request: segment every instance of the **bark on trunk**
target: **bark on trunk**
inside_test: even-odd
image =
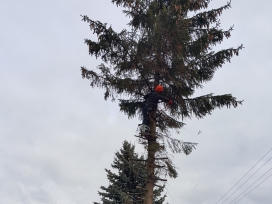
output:
[[[155,155],[157,147],[156,134],[156,124],[155,120],[156,112],[155,110],[151,116],[150,125],[150,129],[151,137],[148,137],[148,148],[147,167],[147,178],[146,191],[145,195],[144,204],[153,204],[153,196],[155,180]],[[156,86],[159,85],[159,72],[157,71],[155,71],[155,75],[154,88],[154,90]],[[157,108],[158,107],[154,108],[157,109]]]
[[[144,204],[152,204],[153,202],[153,195],[155,179],[155,158],[156,148],[157,144],[155,135],[156,131],[156,126],[155,121],[153,121],[151,120],[150,128],[150,132],[152,136],[148,138],[148,149],[147,168],[147,173],[148,179],[147,177],[146,192],[145,197]]]

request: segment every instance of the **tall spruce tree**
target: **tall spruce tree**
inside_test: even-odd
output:
[[[113,162],[111,166],[113,168],[114,172],[110,170],[106,169],[107,175],[109,182],[108,187],[102,186],[101,187],[102,192],[98,192],[101,197],[102,204],[142,204],[144,200],[144,194],[146,182],[146,167],[143,157],[139,157],[135,150],[135,146],[124,140],[122,148],[119,151],[115,153],[115,157]],[[164,201],[166,196],[160,196],[163,191],[164,187],[156,189],[154,193],[154,204],[162,204]],[[94,202],[94,204],[100,204],[95,202]]]
[[[176,177],[177,173],[166,152],[167,146],[174,152],[183,152],[188,155],[194,147],[195,143],[187,143],[171,138],[169,130],[174,129],[179,130],[183,125],[183,120],[190,117],[202,118],[217,108],[236,106],[242,103],[230,94],[219,95],[215,96],[211,93],[202,96],[192,97],[196,89],[202,88],[204,84],[212,79],[216,70],[228,61],[242,49],[242,45],[235,48],[224,49],[216,52],[212,48],[231,36],[232,26],[227,30],[220,29],[219,17],[223,10],[231,8],[230,2],[220,8],[208,10],[209,0],[111,0],[115,5],[124,7],[124,13],[129,17],[129,30],[125,29],[120,32],[115,32],[111,26],[91,19],[83,15],[83,21],[89,23],[90,29],[98,36],[98,42],[87,39],[85,41],[89,48],[89,54],[96,57],[100,57],[105,62],[96,67],[100,71],[89,70],[84,67],[81,68],[83,78],[89,78],[91,87],[99,87],[105,90],[104,98],[114,100],[118,97],[121,111],[127,114],[129,118],[137,116],[142,117],[143,96],[151,91],[159,84],[164,85],[165,95],[173,100],[173,104],[167,108],[159,104],[157,110],[150,114],[150,135],[143,137],[141,142],[147,146],[147,178],[145,198],[144,204],[152,204],[154,187],[160,181],[164,181],[159,176],[165,170],[169,176]]]

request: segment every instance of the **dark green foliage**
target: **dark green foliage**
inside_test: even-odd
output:
[[[233,56],[238,55],[242,47],[224,49],[216,52],[212,49],[224,40],[230,37],[233,27],[226,30],[220,29],[219,18],[223,11],[230,8],[230,3],[216,9],[208,10],[209,0],[112,0],[113,3],[124,8],[123,12],[128,17],[130,29],[125,29],[120,32],[114,31],[112,27],[83,15],[83,21],[88,23],[93,33],[97,35],[99,41],[85,40],[89,48],[89,54],[102,59],[104,63],[98,66],[96,71],[88,70],[84,67],[81,68],[83,78],[89,79],[91,87],[98,87],[104,89],[104,98],[114,100],[118,97],[120,110],[126,114],[129,118],[137,116],[142,117],[143,97],[161,83],[164,88],[164,94],[174,102],[170,107],[159,103],[157,110],[150,113],[150,135],[139,136],[139,140],[147,149],[147,168],[149,175],[142,173],[147,180],[145,202],[151,204],[154,186],[160,181],[165,181],[159,178],[160,175],[168,175],[174,178],[178,176],[174,166],[168,156],[166,149],[170,148],[172,152],[190,154],[195,147],[196,143],[188,143],[172,138],[169,130],[174,129],[178,131],[184,124],[182,121],[191,117],[202,118],[217,108],[228,107],[235,107],[243,103],[230,94],[219,95],[215,96],[211,93],[202,96],[194,97],[194,93],[213,78],[215,71],[222,67],[224,63],[229,62]],[[121,186],[126,185],[129,177],[119,178],[120,187],[108,188],[102,187],[107,193],[100,193],[106,200],[110,196],[118,194],[124,204],[128,194],[122,191],[127,188],[135,190],[135,185]],[[109,179],[114,181],[115,175],[107,171]],[[127,175],[124,171],[121,175]]]
[[[91,20],[87,16],[83,16],[83,20],[89,23],[91,29],[98,37],[98,42],[86,39],[85,42],[89,47],[89,53],[97,57],[101,57],[105,63],[111,63],[110,68],[103,64],[96,67],[101,71],[97,72],[82,67],[82,77],[91,80],[91,87],[99,87],[105,89],[105,99],[110,98],[114,100],[117,96],[124,95],[130,97],[119,100],[120,110],[130,117],[134,117],[138,113],[140,117],[141,109],[142,97],[151,90],[158,84],[162,84],[165,88],[165,94],[174,101],[173,105],[168,108],[167,115],[173,119],[171,124],[163,127],[162,131],[166,131],[169,128],[180,128],[181,126],[178,122],[179,118],[185,119],[194,116],[201,118],[208,114],[216,108],[235,106],[242,103],[230,94],[215,96],[211,94],[204,96],[194,98],[190,98],[194,93],[197,88],[202,88],[203,83],[210,81],[213,77],[216,70],[221,67],[225,62],[229,62],[233,55],[238,55],[239,51],[243,47],[225,49],[217,52],[212,51],[213,47],[231,36],[232,27],[225,31],[219,28],[220,26],[218,17],[222,14],[223,10],[230,8],[230,3],[217,9],[209,10],[205,10],[211,0],[111,0],[115,5],[125,7],[124,13],[130,18],[131,31],[125,29],[118,33],[114,31],[112,27],[97,21]],[[205,11],[198,11],[203,8]]]
[[[116,152],[114,160],[111,166],[114,170],[114,172],[106,169],[107,175],[109,182],[109,187],[101,186],[101,190],[103,190],[98,193],[101,197],[102,204],[131,204],[137,203],[142,204],[143,202],[144,190],[146,182],[146,165],[143,157],[139,157],[135,152],[135,147],[131,144],[125,141],[120,151]],[[166,196],[161,196],[162,191],[163,193],[163,188],[156,188],[154,196],[154,204],[162,204],[164,201]]]

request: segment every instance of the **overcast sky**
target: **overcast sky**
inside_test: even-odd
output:
[[[65,1],[55,0],[1,0],[0,9],[0,166],[0,204],[89,204],[100,199],[97,193],[100,186],[108,184],[104,168],[110,168],[115,152],[121,148],[123,140],[127,140],[137,145],[135,134],[137,126],[140,122],[137,118],[130,120],[120,112],[116,103],[103,100],[103,90],[90,88],[88,81],[81,78],[80,67],[85,66],[90,69],[95,68],[101,62],[89,56],[87,47],[83,39],[92,37],[87,24],[81,21],[80,15],[87,15],[94,20],[98,20],[112,24],[113,28],[119,31],[126,26],[127,20],[122,13],[110,0],[69,0]],[[236,108],[216,110],[210,115],[201,120],[194,119],[185,121],[186,126],[176,138],[199,143],[197,150],[190,155],[174,155],[174,161],[178,169],[179,177],[174,180],[169,179],[167,183],[167,201],[171,204],[214,204],[266,153],[272,148],[271,137],[272,123],[271,70],[272,24],[271,1],[233,0],[231,9],[224,11],[221,20],[222,28],[227,29],[234,24],[234,30],[231,38],[222,44],[220,48],[238,47],[242,43],[245,48],[240,53],[239,57],[233,57],[232,61],[216,72],[214,79],[201,90],[196,92],[196,96],[209,93],[222,94],[232,93],[238,99],[244,100],[243,105]],[[272,179],[271,177],[237,203],[246,204],[270,204],[272,200]],[[231,191],[233,192],[259,168],[265,164],[254,176],[224,203],[229,203],[256,180],[272,167],[272,161],[265,163],[272,155],[272,151]],[[226,1],[215,1],[211,3],[211,8],[222,6]],[[264,179],[272,173],[270,170],[263,178]],[[230,195],[229,192],[219,203]],[[143,150],[138,147],[139,154]]]

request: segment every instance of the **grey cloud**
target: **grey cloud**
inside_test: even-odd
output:
[[[117,30],[121,30],[127,23],[120,8],[116,9],[109,0],[51,1],[10,1],[4,0],[1,5],[0,16],[1,31],[0,36],[0,70],[0,182],[5,185],[0,185],[0,203],[10,204],[23,203],[47,204],[78,203],[85,204],[100,200],[97,191],[101,185],[108,185],[104,168],[109,168],[115,152],[121,147],[122,141],[126,139],[137,145],[135,134],[139,122],[137,118],[130,120],[120,112],[116,103],[104,101],[102,90],[92,89],[88,86],[88,81],[81,79],[79,67],[94,68],[102,62],[89,56],[84,42],[84,38],[96,38],[90,32],[87,24],[81,21],[80,15],[88,15],[93,18],[113,25]],[[173,136],[185,141],[199,142],[197,149],[190,155],[173,155],[178,168],[179,178],[167,181],[167,200],[172,204],[185,204],[214,203],[228,191],[261,157],[271,146],[271,87],[270,83],[271,69],[271,29],[269,24],[271,3],[263,0],[258,1],[232,1],[232,8],[224,12],[221,21],[224,28],[235,25],[232,37],[220,46],[220,48],[234,47],[243,43],[245,47],[241,52],[239,57],[234,57],[232,61],[216,72],[214,79],[201,90],[197,91],[195,95],[211,93],[220,94],[231,93],[239,99],[244,100],[244,104],[236,109],[215,110],[212,115],[200,120],[194,119],[185,121],[186,125],[179,135]],[[239,202],[249,204],[270,203],[271,199],[271,177]],[[223,2],[213,1],[213,7],[221,6]],[[269,162],[256,178],[267,169],[272,167]],[[138,151],[143,152],[141,148],[137,146]],[[202,134],[197,134],[200,129]]]

